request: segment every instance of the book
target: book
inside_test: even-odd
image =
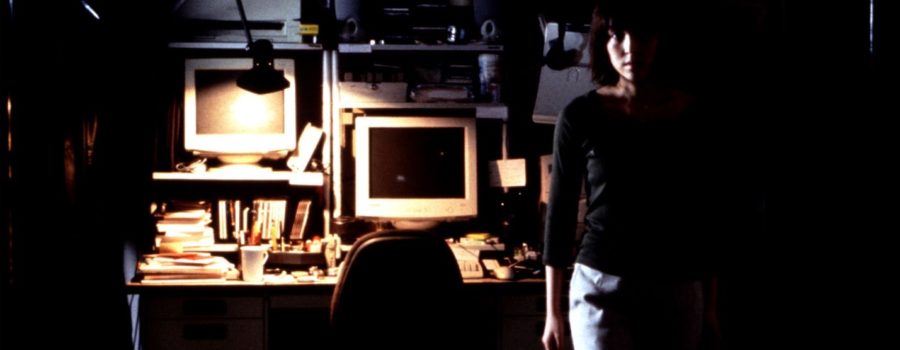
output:
[[[139,263],[138,270],[141,273],[145,275],[164,274],[182,274],[180,275],[189,274],[213,275],[220,276],[224,276],[229,270],[234,268],[234,266],[230,264],[229,265],[213,264],[205,266],[194,266],[172,265],[164,265],[148,263]]]
[[[228,271],[235,268],[233,264],[223,257],[200,253],[191,253],[183,254],[159,254],[145,255],[143,261],[138,262],[138,271],[146,277],[148,275],[198,275],[224,277]]]
[[[163,257],[158,257],[154,258],[154,261],[162,265],[175,265],[198,266],[204,266],[216,263],[221,263],[220,257],[209,256],[207,257],[198,257],[181,257],[177,258]]]
[[[304,234],[308,219],[311,205],[311,200],[300,200],[297,205],[297,209],[296,209],[293,223],[289,238],[292,240],[303,240]]]
[[[155,280],[181,280],[186,279],[195,280],[199,279],[210,280],[216,280],[223,281],[226,279],[224,275],[216,273],[210,274],[198,274],[148,274],[143,276],[142,281]]]
[[[170,233],[177,234],[181,233],[188,234],[205,234],[208,229],[212,229],[205,223],[182,224],[164,223],[157,223],[156,226],[158,232],[163,233]]]
[[[221,284],[227,281],[226,277],[208,278],[187,278],[165,279],[147,279],[146,276],[141,281],[142,284],[149,285],[173,285],[196,284]]]
[[[161,215],[162,219],[167,220],[187,220],[191,221],[204,219],[209,217],[209,213],[204,209],[190,209],[188,210],[169,211]]]

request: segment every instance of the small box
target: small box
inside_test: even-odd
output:
[[[283,268],[287,267],[310,266],[324,266],[327,264],[323,253],[317,253],[293,251],[288,251],[284,252],[278,251],[271,251],[268,259],[266,262],[266,267],[279,267]]]
[[[407,88],[408,84],[404,82],[383,82],[379,83],[361,82],[339,82],[341,100],[343,105],[358,103],[387,102],[406,102]]]

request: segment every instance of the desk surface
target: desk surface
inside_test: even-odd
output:
[[[131,294],[158,293],[178,293],[187,291],[224,292],[263,292],[286,293],[320,293],[333,291],[336,281],[336,277],[326,277],[315,281],[303,282],[273,279],[258,283],[235,280],[203,282],[177,281],[168,281],[164,283],[153,283],[131,282],[126,284],[126,293]],[[464,288],[469,289],[485,288],[503,290],[542,290],[544,283],[543,278],[526,278],[514,280],[501,280],[490,278],[475,278],[473,279],[464,279]]]

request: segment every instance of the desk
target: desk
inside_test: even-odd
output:
[[[211,284],[182,284],[148,285],[130,282],[126,287],[126,293],[140,295],[140,329],[144,349],[318,349],[328,349],[328,318],[335,279],[331,278],[314,283],[290,283],[268,284],[233,281]],[[456,330],[479,340],[471,349],[498,350],[541,349],[540,338],[543,330],[544,312],[544,283],[542,279],[525,279],[514,281],[486,279],[464,279],[463,297],[472,301],[470,322]]]

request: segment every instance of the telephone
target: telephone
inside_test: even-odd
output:
[[[484,269],[478,256],[478,251],[471,251],[457,244],[450,244],[450,247],[458,263],[461,274],[464,279],[473,278],[484,278]]]

